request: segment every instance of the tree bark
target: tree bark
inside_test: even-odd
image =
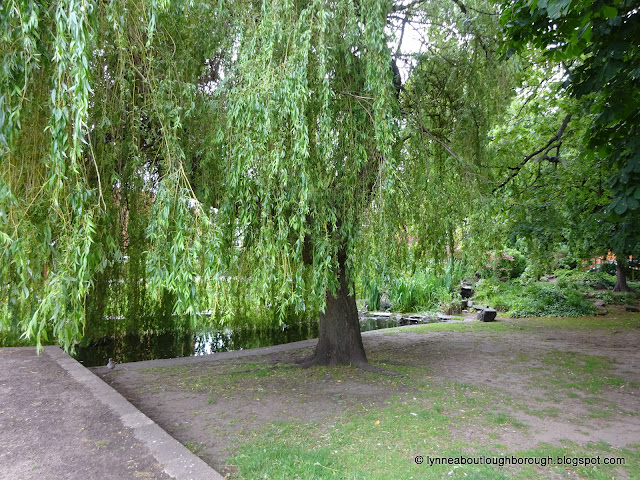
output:
[[[338,272],[339,287],[335,293],[328,291],[326,295],[326,305],[324,313],[321,313],[320,320],[319,339],[314,354],[304,362],[304,366],[321,365],[336,365],[343,364],[363,367],[368,365],[361,334],[357,308],[355,298],[350,292],[346,271],[346,252],[343,248],[338,254]]]
[[[627,284],[625,268],[627,264],[626,260],[621,256],[617,256],[616,276],[616,280],[613,291],[620,292],[632,291],[631,289]]]

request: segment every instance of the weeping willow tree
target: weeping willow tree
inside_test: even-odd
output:
[[[307,364],[368,364],[360,335],[353,285],[358,268],[389,248],[379,242],[392,242],[407,224],[433,245],[452,232],[454,224],[441,220],[463,202],[452,201],[463,179],[479,173],[488,118],[498,102],[489,102],[497,72],[487,70],[488,63],[498,64],[493,51],[495,32],[481,37],[484,19],[470,32],[477,16],[491,20],[492,14],[480,11],[472,18],[461,3],[399,2],[394,5],[385,0],[331,1],[320,0],[278,1],[112,0],[108,2],[7,0],[0,7],[0,51],[3,61],[0,83],[0,287],[5,306],[22,331],[40,342],[50,330],[62,346],[70,349],[82,337],[89,309],[100,312],[103,289],[117,278],[126,278],[123,296],[134,305],[156,300],[181,316],[196,317],[203,309],[226,310],[231,296],[256,295],[283,315],[289,311],[320,311],[320,339]],[[394,16],[401,18],[395,41],[402,38],[405,24],[417,19],[418,29],[430,21],[423,45],[446,45],[440,50],[422,53],[403,92],[396,60],[387,44]],[[437,32],[444,25],[454,36]],[[406,196],[420,200],[417,209]]]
[[[382,189],[393,166],[393,97],[389,53],[384,32],[389,4],[378,0],[346,2],[265,2],[127,1],[96,2],[73,0],[47,2],[11,0],[2,4],[0,15],[0,52],[3,58],[0,98],[0,139],[3,159],[0,168],[0,289],[24,333],[40,342],[50,330],[67,349],[82,337],[88,306],[117,268],[126,268],[133,298],[141,282],[152,295],[171,294],[174,312],[194,316],[203,308],[215,308],[230,294],[229,283],[239,280],[266,295],[282,310],[307,308],[315,297],[323,307],[320,341],[313,362],[366,364],[353,293],[351,256],[365,209]]]

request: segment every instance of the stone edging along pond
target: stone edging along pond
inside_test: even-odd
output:
[[[154,422],[130,403],[123,396],[78,362],[72,358],[57,346],[45,346],[45,353],[55,361],[63,368],[78,382],[87,389],[119,418],[124,426],[132,429],[134,436],[151,451],[155,458],[163,467],[166,473],[178,480],[203,479],[220,480],[224,479],[221,475],[162,429]]]

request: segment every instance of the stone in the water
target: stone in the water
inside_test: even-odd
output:
[[[485,322],[495,321],[497,315],[497,311],[495,309],[491,308],[485,308],[479,312],[477,316],[477,320]]]

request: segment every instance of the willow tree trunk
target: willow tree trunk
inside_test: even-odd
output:
[[[351,294],[346,273],[346,252],[340,251],[338,255],[338,273],[339,287],[335,293],[327,291],[325,312],[320,315],[319,339],[314,353],[310,359],[304,363],[308,365],[334,365],[343,364],[361,366],[367,365],[367,361],[362,340],[355,297]]]
[[[627,263],[623,256],[617,256],[616,276],[616,280],[613,291],[620,292],[625,292],[631,290],[627,283],[625,270]]]

